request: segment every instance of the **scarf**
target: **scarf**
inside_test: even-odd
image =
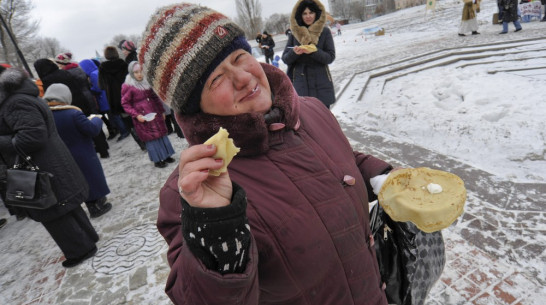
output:
[[[75,106],[66,104],[67,103],[55,101],[54,100],[52,101],[47,102],[48,105],[52,111],[60,110],[73,109],[80,111],[82,111],[80,108]]]

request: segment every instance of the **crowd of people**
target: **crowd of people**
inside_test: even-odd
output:
[[[100,159],[110,157],[108,140],[121,141],[131,135],[141,149],[147,151],[150,159],[156,167],[163,168],[175,161],[171,156],[175,153],[167,135],[175,131],[179,137],[183,137],[182,131],[173,117],[170,107],[157,97],[143,76],[137,60],[136,46],[132,41],[123,40],[118,45],[125,59],[121,59],[116,46],[107,46],[104,51],[104,61],[85,59],[78,62],[74,61],[70,52],[61,53],[53,58],[41,58],[32,63],[39,77],[32,81],[26,72],[7,65],[0,66],[0,157],[0,194],[4,204],[6,199],[6,170],[15,165],[17,152],[22,151],[29,155],[39,168],[52,174],[52,187],[59,204],[45,210],[17,207],[6,204],[9,213],[21,220],[27,217],[42,224],[59,247],[66,259],[61,263],[65,267],[74,267],[97,253],[98,234],[89,219],[99,217],[110,211],[113,206],[106,198],[110,191]],[[0,219],[0,228],[6,225],[7,219]],[[169,113],[171,119],[167,123],[165,113]],[[84,203],[89,215],[81,208]]]

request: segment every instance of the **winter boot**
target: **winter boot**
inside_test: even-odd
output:
[[[112,207],[111,203],[106,202],[106,197],[102,198],[94,201],[86,202],[86,205],[89,211],[91,219],[92,218],[96,218],[103,215],[109,211],[110,211]]]

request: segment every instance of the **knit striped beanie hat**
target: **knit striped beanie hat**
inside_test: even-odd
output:
[[[206,7],[187,3],[181,3],[164,7],[157,10],[150,20],[143,35],[142,43],[139,54],[139,61],[143,67],[143,72],[151,86],[161,99],[171,106],[176,112],[183,114],[193,114],[200,111],[200,98],[206,80],[218,65],[235,50],[243,49],[250,53],[251,49],[244,35],[244,31],[224,15]]]

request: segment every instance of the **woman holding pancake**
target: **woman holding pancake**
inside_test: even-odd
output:
[[[353,150],[332,113],[317,98],[299,96],[286,74],[278,69],[255,59],[241,29],[227,17],[204,6],[182,3],[161,8],[153,15],[147,26],[139,56],[145,76],[159,97],[171,106],[190,146],[181,153],[179,166],[170,176],[161,190],[157,227],[169,246],[167,257],[171,271],[165,289],[174,304],[388,304],[380,276],[369,221],[368,202],[377,199],[370,184],[370,178],[389,172],[392,168],[387,162]]]
[[[299,0],[294,7],[292,13],[290,21],[290,27],[293,33],[289,37],[284,51],[282,55],[282,59],[288,67],[287,72],[298,95],[317,97],[328,109],[335,101],[334,87],[328,66],[335,60],[335,46],[330,29],[326,25],[326,11],[322,3],[317,0]]]

